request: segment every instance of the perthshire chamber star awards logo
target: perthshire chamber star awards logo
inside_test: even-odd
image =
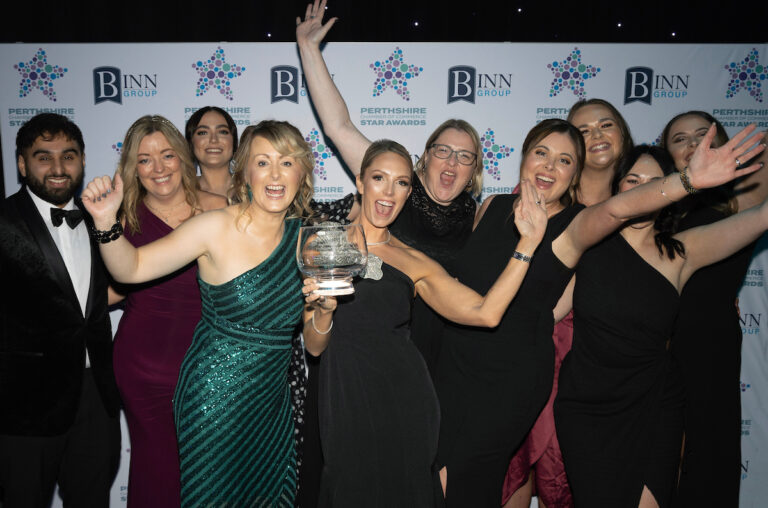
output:
[[[44,49],[39,48],[35,55],[27,62],[19,62],[13,66],[21,76],[21,81],[19,87],[19,97],[27,97],[32,90],[37,89],[46,97],[53,102],[57,101],[54,85],[55,81],[61,78],[68,72],[67,68],[52,64],[48,62],[48,55]]]
[[[212,56],[205,60],[199,60],[191,65],[198,76],[196,87],[196,96],[202,96],[211,88],[215,89],[228,100],[233,101],[233,91],[231,87],[231,81],[242,75],[246,68],[242,66],[227,62],[225,52],[223,48],[217,47]]]
[[[546,65],[554,76],[550,85],[549,96],[554,97],[564,90],[569,90],[579,99],[586,99],[585,85],[586,81],[595,77],[601,72],[601,68],[583,63],[581,50],[577,47],[572,50],[571,54],[561,61],[554,61]]]
[[[374,82],[372,95],[375,97],[382,95],[387,89],[392,88],[403,100],[410,101],[410,92],[408,89],[409,80],[418,76],[423,71],[423,67],[418,66],[406,63],[404,59],[403,50],[397,46],[387,59],[374,61],[369,66],[377,76]]]
[[[495,180],[501,180],[501,172],[499,164],[500,161],[510,156],[514,149],[496,142],[495,137],[495,132],[489,127],[480,138],[480,142],[482,149],[482,155],[484,171]]]
[[[743,90],[757,102],[763,103],[762,81],[768,79],[768,71],[765,65],[759,63],[759,54],[756,48],[753,48],[742,61],[732,62],[724,66],[724,69],[730,73],[730,79],[726,93],[726,98],[732,98],[737,94]]]
[[[122,153],[123,143],[122,141],[117,141],[111,145],[111,149],[117,153],[119,155],[123,154]]]
[[[325,165],[330,158],[335,157],[335,154],[328,145],[325,144],[317,128],[313,128],[305,138],[305,139],[311,148],[315,162],[315,166],[313,172],[316,179],[327,180],[327,173]]]

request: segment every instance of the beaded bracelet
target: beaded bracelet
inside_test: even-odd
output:
[[[512,258],[528,263],[530,263],[532,259],[533,258],[517,251],[513,251]]]
[[[694,194],[699,191],[691,185],[689,177],[687,170],[688,170],[688,166],[685,166],[680,172],[680,179],[682,184],[684,188],[688,194]]]
[[[115,223],[109,230],[101,230],[95,229],[95,227],[90,230],[90,234],[93,239],[98,243],[105,244],[118,239],[123,233],[123,228],[122,223],[117,219]]]

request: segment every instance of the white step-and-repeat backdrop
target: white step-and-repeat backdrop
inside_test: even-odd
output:
[[[417,157],[430,131],[448,117],[464,118],[475,126],[482,137],[485,167],[483,195],[510,191],[517,184],[521,145],[527,131],[541,119],[566,116],[571,105],[578,99],[600,97],[616,105],[628,121],[636,143],[655,143],[666,121],[679,112],[694,109],[705,110],[721,120],[730,134],[753,122],[767,129],[768,44],[736,45],[546,44],[331,43],[323,50],[334,80],[348,104],[352,120],[371,139],[387,137],[400,141]],[[198,108],[209,104],[226,108],[241,129],[266,117],[287,120],[297,125],[316,149],[315,190],[318,199],[336,199],[353,190],[353,184],[324,138],[306,92],[294,43],[186,43],[176,44],[0,44],[0,129],[6,193],[11,194],[19,188],[13,144],[18,126],[39,112],[50,111],[67,115],[81,127],[86,141],[86,179],[114,172],[126,129],[142,114],[163,114],[183,130],[184,122]],[[742,375],[743,417],[742,507],[762,507],[768,491],[768,365],[768,329],[760,329],[768,301],[763,273],[768,270],[768,240],[764,238],[747,276],[740,300],[744,337],[744,366]],[[125,501],[129,442],[125,426],[123,466],[114,488],[113,505],[122,506]]]

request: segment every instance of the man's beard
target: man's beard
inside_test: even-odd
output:
[[[54,205],[63,205],[70,201],[70,200],[81,185],[84,177],[84,172],[81,172],[74,180],[68,175],[57,175],[56,178],[61,178],[65,177],[70,179],[70,184],[66,187],[56,189],[52,189],[46,186],[44,180],[47,176],[42,180],[38,180],[29,173],[25,179],[25,182],[30,191],[43,200]]]

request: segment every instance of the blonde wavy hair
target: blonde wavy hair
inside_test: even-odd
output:
[[[288,122],[273,120],[264,120],[256,125],[248,126],[243,132],[239,141],[239,145],[233,159],[234,167],[232,189],[232,203],[241,203],[241,211],[237,220],[245,219],[244,228],[250,222],[251,218],[247,211],[250,203],[246,173],[251,157],[251,146],[254,138],[261,137],[268,141],[281,155],[293,157],[304,172],[299,188],[287,212],[287,218],[304,218],[312,216],[313,212],[310,204],[313,194],[313,181],[312,177],[315,161],[311,148],[297,128]]]
[[[160,132],[166,139],[180,159],[182,183],[186,201],[192,207],[190,217],[201,210],[198,201],[197,191],[199,187],[196,172],[186,140],[174,124],[164,117],[157,115],[146,115],[135,121],[126,133],[117,170],[123,179],[124,187],[124,195],[121,212],[132,232],[141,233],[137,212],[138,203],[143,199],[147,192],[139,179],[137,164],[139,145],[145,136]]]
[[[435,129],[426,142],[424,152],[415,165],[414,171],[423,179],[426,168],[426,162],[430,148],[444,131],[450,128],[463,132],[469,135],[474,145],[474,151],[476,158],[472,175],[465,190],[471,194],[475,198],[479,197],[482,191],[483,159],[481,151],[480,137],[472,125],[464,120],[458,119],[448,119]]]

